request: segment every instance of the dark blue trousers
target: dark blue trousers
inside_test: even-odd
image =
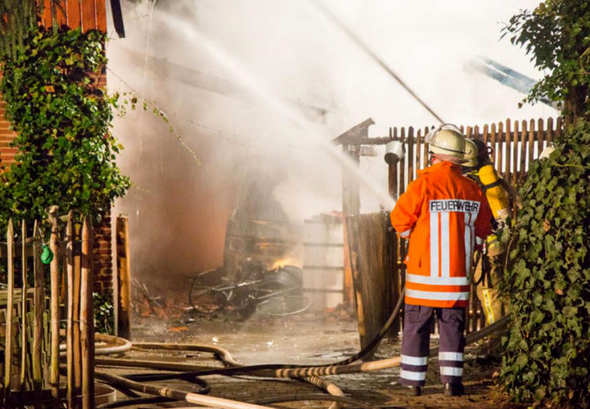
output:
[[[465,323],[465,309],[461,307],[457,308],[437,308],[405,304],[404,311],[404,324],[402,344],[400,383],[411,386],[423,386],[425,382],[430,344],[430,330],[434,313],[436,313],[439,325],[440,334],[439,349],[439,363],[442,383],[462,383],[463,367],[463,359],[465,343],[464,333]]]

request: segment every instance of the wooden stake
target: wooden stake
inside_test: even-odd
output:
[[[93,289],[92,252],[92,227],[90,219],[87,215],[83,222],[82,232],[81,267],[81,310],[80,314],[81,330],[82,386],[82,405],[83,409],[94,409],[94,344]]]
[[[32,354],[33,370],[34,405],[36,409],[42,409],[42,404],[43,377],[42,354],[42,345],[44,329],[43,326],[43,319],[45,307],[44,298],[44,289],[43,270],[40,261],[39,241],[42,240],[39,234],[39,224],[37,220],[34,222],[33,247],[33,258],[34,290],[34,300],[33,304],[34,312],[33,343],[33,352]]]
[[[80,395],[82,383],[81,337],[80,324],[81,315],[80,306],[81,274],[81,266],[80,247],[77,242],[80,237],[80,231],[74,223],[74,283],[73,281],[74,287],[73,310],[74,314],[73,329],[73,340],[74,364],[75,368],[74,375],[74,384],[77,396],[76,401],[76,408],[81,407]]]
[[[60,327],[60,313],[59,309],[60,289],[60,281],[58,252],[58,231],[57,208],[54,213],[50,215],[51,227],[50,248],[53,253],[54,257],[50,265],[51,285],[51,354],[50,383],[53,397],[57,400],[59,396],[60,377],[59,370],[59,359],[60,353],[59,349],[60,339],[59,333]]]
[[[116,324],[117,332],[117,336],[127,339],[131,339],[131,281],[130,258],[129,240],[128,217],[120,215],[116,218],[117,268],[118,273],[117,278],[117,291],[118,295],[117,306],[117,320]]]
[[[20,377],[21,393],[24,393],[26,380],[26,367],[28,348],[27,325],[27,267],[27,259],[26,244],[27,234],[26,223],[23,219],[21,226],[21,236],[22,244],[21,242],[22,260],[22,282],[21,317],[22,322],[21,343],[21,370]]]
[[[73,224],[73,212],[69,211],[68,216],[66,230],[66,251],[67,269],[66,273],[67,279],[66,283],[67,287],[67,319],[66,342],[67,349],[66,353],[67,367],[67,393],[68,409],[73,409],[76,396],[76,392],[74,386],[74,373],[75,369],[74,356],[74,338],[73,333],[74,311],[74,279]]]
[[[12,358],[14,326],[13,320],[14,284],[14,235],[12,218],[8,221],[7,236],[7,275],[8,287],[6,317],[5,346],[4,373],[4,408],[11,408],[11,394]]]

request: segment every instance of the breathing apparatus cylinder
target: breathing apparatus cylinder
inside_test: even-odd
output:
[[[483,186],[490,207],[494,218],[501,226],[505,225],[507,219],[510,213],[508,193],[502,185],[498,174],[491,163],[481,167],[478,173],[479,179]],[[490,256],[496,256],[504,252],[504,247],[498,238],[496,234],[491,234],[487,239],[487,254]]]
[[[480,168],[478,174],[480,180],[485,190],[487,199],[494,218],[501,224],[505,223],[510,213],[509,206],[509,198],[507,192],[501,184],[501,181],[493,165],[489,164]]]

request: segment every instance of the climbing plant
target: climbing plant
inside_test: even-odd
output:
[[[523,204],[514,233],[512,249],[510,253],[511,265],[506,272],[505,291],[509,294],[513,319],[509,334],[505,341],[506,353],[504,357],[500,380],[515,402],[535,401],[562,405],[575,408],[590,407],[590,252],[588,246],[590,242],[590,123],[580,119],[563,139],[556,142],[556,149],[549,158],[533,163],[521,191]]]
[[[585,0],[547,0],[532,11],[524,11],[513,17],[505,30],[511,34],[511,42],[525,47],[537,67],[545,71],[546,75],[532,90],[526,100],[533,103],[544,95],[562,104],[562,113],[570,123],[560,140],[555,141],[555,150],[549,158],[532,163],[521,191],[523,205],[512,233],[508,266],[502,286],[505,293],[509,294],[513,319],[508,336],[503,340],[506,351],[502,363],[500,382],[515,402],[534,402],[538,405],[575,408],[590,407],[590,254],[588,247],[590,232],[590,4]]]
[[[110,97],[97,86],[97,81],[107,61],[104,51],[105,34],[93,30],[84,34],[78,30],[38,31],[28,39],[22,48],[17,49],[16,55],[5,55],[0,90],[6,103],[6,115],[17,134],[13,144],[18,150],[14,163],[0,175],[0,220],[8,217],[32,219],[44,217],[47,206],[58,204],[62,213],[75,208],[85,214],[100,215],[109,209],[113,200],[124,195],[129,185],[129,179],[121,174],[115,163],[116,155],[121,148],[111,133],[112,109],[117,107],[117,97]]]

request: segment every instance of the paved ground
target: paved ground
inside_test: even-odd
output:
[[[188,323],[186,315],[169,313],[177,318],[155,317],[137,317],[134,322],[134,340],[218,345],[230,350],[236,359],[245,364],[273,363],[318,364],[334,362],[352,355],[359,349],[358,335],[355,321],[342,312],[326,313],[308,313],[286,318],[276,318],[255,316],[243,322],[234,317],[221,316],[214,318],[196,317]],[[450,398],[442,396],[436,359],[431,361],[427,379],[428,384],[422,397],[409,397],[406,392],[397,382],[398,368],[377,372],[327,377],[344,391],[348,397],[365,402],[377,407],[438,408],[498,408],[502,406],[492,400],[495,394],[492,379],[495,368],[476,364],[476,348],[469,348],[465,370],[466,397]],[[273,380],[262,380],[246,377],[209,377],[211,388],[210,395],[252,402],[262,397],[320,392],[315,387],[295,381]],[[210,354],[187,352],[155,352],[135,351],[127,355],[134,358],[201,363],[218,366]],[[379,348],[375,358],[386,358],[399,354],[399,341],[386,339]],[[291,404],[281,404],[285,407],[314,408],[330,406],[328,402],[299,402]],[[192,384],[177,381],[159,382],[180,389],[191,390]],[[187,406],[179,403],[168,404],[135,406],[135,408],[167,408]],[[130,373],[130,370],[117,369],[116,373]]]

